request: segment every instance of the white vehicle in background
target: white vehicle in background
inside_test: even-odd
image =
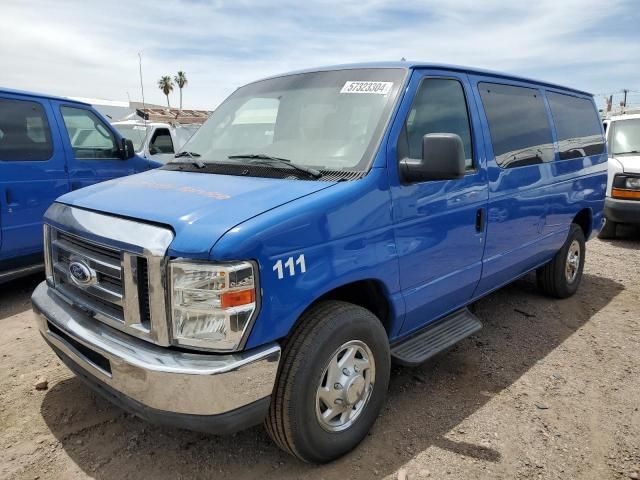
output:
[[[612,116],[604,121],[609,154],[608,167],[608,181],[604,213],[606,218],[606,223],[599,235],[600,238],[615,238],[617,224],[633,224],[640,225],[640,114],[623,114]]]
[[[138,155],[164,164],[174,159],[174,156],[200,126],[200,124],[175,124],[152,122],[137,119],[135,120],[127,120],[112,122],[113,127],[115,127],[123,137],[130,139],[133,143],[135,151]]]

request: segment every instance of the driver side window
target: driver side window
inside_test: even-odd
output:
[[[163,128],[158,128],[154,133],[151,141],[149,147],[150,152],[152,155],[159,154],[169,154],[174,153],[174,148],[169,129]]]
[[[87,160],[120,159],[118,146],[114,135],[94,113],[88,110],[77,108],[62,106],[61,111],[75,157],[78,160]]]
[[[464,147],[466,170],[473,170],[473,157],[470,124],[465,96],[462,84],[455,79],[426,78],[421,83],[416,94],[399,140],[398,150],[399,158],[422,158],[422,142],[424,135],[434,133],[453,133],[459,135]]]

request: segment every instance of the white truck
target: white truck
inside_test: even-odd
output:
[[[612,116],[604,120],[609,155],[608,164],[608,181],[605,205],[605,212],[606,222],[599,235],[600,238],[615,238],[617,224],[633,224],[640,225],[640,114],[623,114]]]
[[[175,153],[179,151],[182,146],[200,126],[200,124],[175,124],[152,122],[135,119],[112,122],[112,124],[120,133],[124,137],[132,141],[136,152],[139,156],[157,161],[163,164],[173,160]]]

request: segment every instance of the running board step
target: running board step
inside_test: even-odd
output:
[[[482,328],[482,322],[466,308],[453,313],[429,325],[391,347],[391,355],[399,364],[410,366],[419,365],[435,355],[476,332]]]

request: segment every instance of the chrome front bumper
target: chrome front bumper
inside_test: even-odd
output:
[[[261,402],[260,411],[266,410],[276,379],[281,350],[277,343],[244,352],[224,355],[214,354],[188,353],[154,345],[118,331],[94,319],[84,312],[62,301],[53,289],[44,282],[37,287],[32,297],[33,310],[42,336],[71,368],[81,376],[124,401],[125,407],[149,419],[145,413],[152,412],[155,418],[165,413],[173,419],[170,424],[180,427],[179,415],[185,415],[189,419],[184,424],[185,428],[192,428],[193,421],[208,416],[222,416],[233,412],[239,423],[237,412]]]

